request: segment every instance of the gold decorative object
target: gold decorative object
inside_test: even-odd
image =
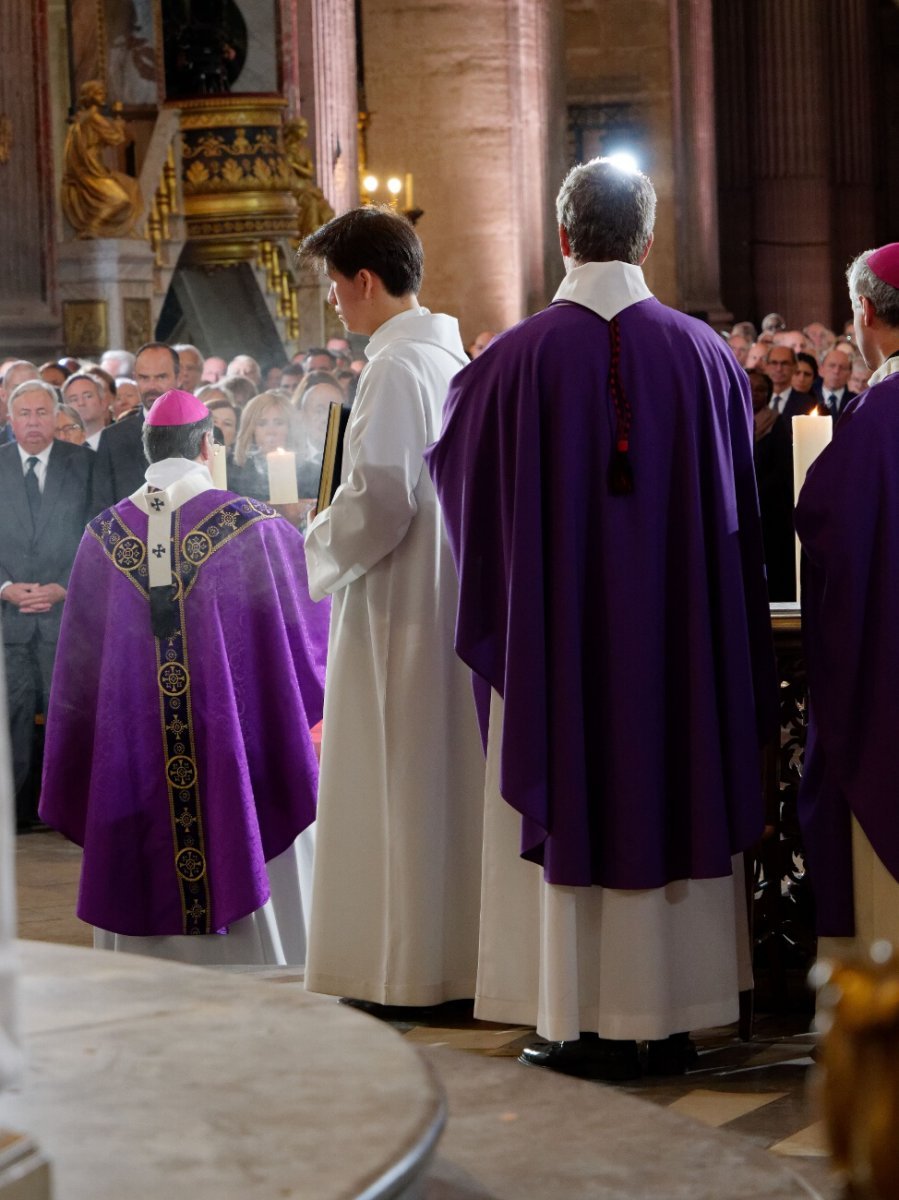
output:
[[[5,164],[9,162],[12,146],[12,124],[10,118],[4,114],[0,116],[0,164]]]
[[[86,356],[99,356],[108,346],[107,304],[102,300],[89,300],[85,301],[63,301],[64,342],[67,353],[77,357]]]
[[[292,275],[284,260],[281,248],[270,241],[266,240],[258,245],[258,264],[266,272],[266,289],[275,301],[277,315],[285,321],[288,341],[298,340],[300,330],[298,297]]]
[[[826,1129],[835,1165],[846,1175],[852,1200],[891,1200],[899,1194],[899,980],[899,957],[885,941],[873,944],[868,960],[844,964],[820,963],[813,969],[812,979],[819,987],[819,1024],[826,1030],[819,1056],[820,1074],[818,1088]]]
[[[296,198],[298,211],[298,230],[300,238],[309,235],[333,218],[335,214],[320,188],[316,185],[314,161],[308,145],[308,123],[304,117],[285,122],[284,129],[285,152],[291,175],[291,187]]]
[[[126,349],[133,351],[152,339],[151,303],[149,299],[137,297],[123,299],[124,344]]]
[[[120,116],[107,117],[102,110],[106,102],[105,86],[94,79],[82,85],[79,98],[79,109],[70,126],[65,143],[61,201],[63,212],[79,238],[126,237],[130,235],[142,211],[142,203],[137,180],[107,167],[103,157],[106,147],[122,145],[126,139],[125,124]]]
[[[182,157],[182,184],[190,257],[195,261],[219,265],[256,259],[261,240],[296,235],[297,205],[292,188],[292,175],[285,156],[282,127],[284,99],[233,95],[181,101]]]

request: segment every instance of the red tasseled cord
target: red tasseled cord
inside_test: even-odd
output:
[[[609,491],[613,495],[628,495],[634,491],[634,477],[629,452],[629,437],[632,420],[631,405],[624,392],[619,375],[620,357],[620,329],[618,318],[614,317],[609,323],[610,339],[610,358],[609,389],[616,415],[615,445],[609,465],[608,478]]]

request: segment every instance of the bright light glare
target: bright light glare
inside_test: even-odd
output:
[[[396,177],[392,177],[387,180],[386,186],[388,190],[392,195],[397,196],[402,189],[402,181]]]
[[[639,165],[635,156],[628,151],[616,151],[606,156],[608,161],[621,170],[628,173],[637,173],[639,170]]]
[[[375,192],[378,187],[378,178],[372,175],[366,175],[363,180],[363,187],[368,192]]]

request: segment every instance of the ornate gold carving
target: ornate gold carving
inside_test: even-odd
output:
[[[335,216],[334,211],[315,181],[315,169],[313,157],[307,143],[308,135],[308,122],[302,117],[286,122],[284,126],[285,153],[290,172],[290,186],[297,201],[298,217],[298,234],[302,238],[313,232]]]
[[[268,98],[250,101],[247,97],[207,97],[201,101],[187,101],[181,111],[182,147],[182,180],[190,260],[206,264],[224,264],[255,259],[260,239],[296,235],[296,201],[292,189],[292,175],[285,156],[281,128],[284,100]]]
[[[12,146],[12,124],[9,117],[4,114],[0,116],[0,164],[5,164],[9,162]]]
[[[137,297],[123,299],[123,320],[125,335],[124,343],[126,347],[138,347],[152,339],[151,303],[149,299]]]
[[[105,86],[99,81],[93,79],[81,85],[79,109],[70,126],[65,143],[61,201],[63,213],[79,238],[126,237],[130,235],[143,207],[137,180],[108,168],[103,160],[105,147],[122,145],[126,139],[125,124],[121,117],[108,118],[102,110],[106,102]]]
[[[63,301],[64,344],[70,354],[90,356],[101,354],[108,346],[107,303],[102,300],[87,300],[85,301]]]

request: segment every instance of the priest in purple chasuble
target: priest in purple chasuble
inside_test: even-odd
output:
[[[795,526],[802,545],[802,623],[809,692],[809,726],[798,805],[809,876],[816,902],[819,955],[840,954],[885,938],[899,946],[899,786],[896,781],[895,752],[899,727],[899,242],[860,254],[847,271],[858,345],[872,373],[868,390],[850,402],[835,425],[833,440],[812,465],[798,500]]]
[[[76,912],[95,929],[95,945],[205,963],[302,962],[305,954],[302,895],[309,828],[315,817],[317,766],[309,732],[322,715],[327,613],[308,597],[301,535],[270,506],[215,488],[207,466],[212,452],[212,417],[191,394],[172,390],[156,400],[145,421],[144,444],[149,462],[146,486],[90,521],[77,553],[65,606],[47,724],[40,817],[85,850]]]
[[[442,435],[426,456],[441,504],[461,582],[455,649],[472,670],[489,762],[476,1017],[533,1024],[549,1044],[526,1049],[522,1058],[534,1065],[602,1078],[627,1078],[640,1072],[636,1041],[650,1040],[650,1070],[682,1070],[691,1051],[688,1031],[737,1020],[739,991],[751,984],[741,855],[764,829],[758,746],[776,727],[775,672],[753,465],[751,396],[745,373],[711,328],[656,301],[640,269],[651,245],[656,196],[648,178],[598,159],[571,171],[556,202],[566,274],[551,306],[502,335],[454,379],[445,408]]]

